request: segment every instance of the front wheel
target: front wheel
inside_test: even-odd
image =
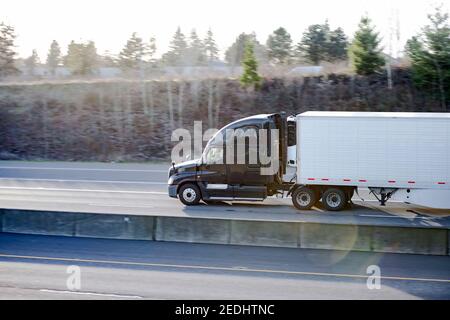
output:
[[[307,210],[311,209],[312,205],[313,207],[317,201],[317,195],[315,191],[310,188],[306,187],[300,187],[295,190],[292,194],[292,200],[295,207],[300,210]]]
[[[331,211],[339,211],[343,209],[347,204],[348,201],[346,193],[342,190],[337,188],[329,188],[323,193],[322,198],[322,203],[325,209]]]
[[[201,196],[199,188],[194,184],[189,183],[184,185],[179,189],[178,195],[181,202],[186,205],[197,205],[201,199]]]

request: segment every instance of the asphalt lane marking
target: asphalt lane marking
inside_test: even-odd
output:
[[[115,190],[85,189],[81,189],[59,188],[52,188],[38,187],[34,188],[28,187],[5,187],[1,186],[0,189],[26,190],[47,191],[65,191],[86,192],[97,192],[102,193],[100,192],[109,193],[126,193],[147,194],[156,194],[167,195],[167,192],[145,191],[135,191]]]
[[[288,271],[284,270],[258,269],[237,269],[233,267],[214,267],[195,265],[160,264],[156,263],[135,262],[127,261],[103,260],[85,259],[67,258],[51,257],[29,256],[4,254],[0,254],[0,258],[28,259],[29,260],[42,260],[53,261],[70,262],[93,263],[106,264],[123,265],[136,266],[159,267],[186,269],[195,269],[204,270],[225,271],[244,272],[253,273],[267,273],[278,274],[295,275],[318,276],[328,277],[349,278],[358,278],[367,279],[370,275],[329,273],[319,272]],[[390,280],[413,281],[431,282],[450,283],[450,279],[418,278],[394,276],[381,276],[380,279]]]
[[[148,205],[129,205],[111,204],[101,204],[89,203],[86,205],[90,206],[107,207],[112,207],[129,208],[155,208],[154,206]]]
[[[45,179],[25,178],[0,178],[0,181],[38,181],[59,182],[80,182],[101,183],[109,183],[130,184],[140,184],[161,185],[167,185],[167,183],[163,182],[156,182],[134,181],[127,181],[105,180],[82,180],[60,179]]]
[[[142,299],[144,298],[140,296],[128,295],[111,294],[101,293],[89,292],[75,291],[61,290],[45,289],[41,289],[38,291],[51,293],[66,294],[86,295],[99,296],[103,297],[124,298],[138,299]]]
[[[32,203],[34,202],[39,203],[50,204],[48,203],[57,204],[63,204],[80,205],[103,207],[111,207],[134,208],[156,208],[153,206],[145,205],[135,206],[137,205],[115,204],[103,204],[101,203],[97,204],[93,203],[75,202],[70,202],[70,200],[59,200],[54,199],[50,201],[49,200],[35,199],[31,200],[27,200],[23,199],[23,201],[27,201]],[[42,210],[44,209],[28,208],[14,208],[2,207],[2,209],[13,209],[38,210]],[[4,199],[0,194],[0,200],[7,201],[15,201],[8,198]],[[111,213],[109,212],[107,213],[102,213],[105,214]],[[121,214],[126,214],[124,213],[118,213]],[[90,212],[86,212],[84,213],[88,213]]]
[[[419,217],[421,216],[416,217],[398,216],[393,216],[395,215],[390,216],[386,215],[369,215],[361,214],[357,216],[366,217],[371,217],[388,218],[395,218],[412,219],[416,219],[431,220],[436,219],[433,217]]]
[[[99,169],[91,168],[65,168],[43,167],[19,167],[21,166],[16,167],[10,166],[12,167],[0,167],[0,169],[31,170],[50,170],[71,171],[96,171],[117,172],[143,172],[162,173],[166,173],[169,171],[167,170],[145,169],[115,169],[97,168]]]

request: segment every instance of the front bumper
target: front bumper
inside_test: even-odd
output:
[[[169,185],[168,188],[168,193],[170,197],[177,198],[177,185]]]

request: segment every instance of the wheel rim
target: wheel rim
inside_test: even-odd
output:
[[[187,188],[183,190],[183,194],[182,194],[184,199],[188,202],[193,202],[196,198],[196,191],[192,188]]]
[[[337,193],[331,192],[333,193],[329,193],[326,198],[327,205],[333,208],[339,207],[342,201],[340,195],[337,194]]]
[[[297,194],[297,200],[298,204],[305,207],[309,205],[311,201],[311,195],[305,192],[301,192]]]

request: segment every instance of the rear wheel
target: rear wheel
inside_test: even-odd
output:
[[[348,201],[346,193],[342,190],[337,188],[329,188],[323,193],[322,198],[322,203],[325,209],[331,211],[338,211],[343,209],[346,205]]]
[[[199,188],[194,184],[189,183],[184,185],[179,189],[178,195],[181,202],[186,205],[197,205],[201,199],[201,196]]]
[[[309,210],[317,202],[318,198],[317,199],[317,194],[315,191],[308,187],[300,187],[295,190],[292,194],[292,200],[295,207],[300,210]]]

